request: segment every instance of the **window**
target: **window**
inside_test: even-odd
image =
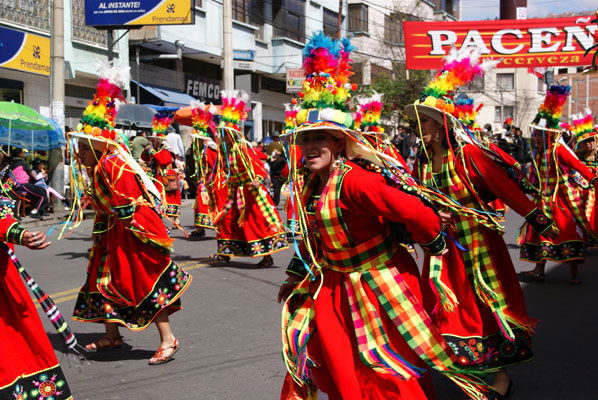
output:
[[[264,0],[232,0],[232,15],[233,19],[237,21],[246,23],[250,23],[254,25],[260,26],[264,24]]]
[[[390,15],[385,15],[384,35],[384,39],[389,42],[393,44],[397,44],[401,42],[401,22],[398,18],[397,13],[394,13]]]
[[[494,122],[497,123],[503,123],[507,118],[511,118],[513,119],[514,114],[514,110],[513,106],[495,106],[495,117]]]
[[[338,34],[338,14],[325,8],[323,10],[323,33],[328,36],[336,38]]]
[[[357,33],[358,32],[368,32],[368,6],[364,4],[349,4],[349,12],[348,28],[349,32]]]
[[[568,68],[559,68],[557,74],[561,75],[562,74],[567,74],[568,72]]]
[[[513,91],[514,89],[514,73],[497,73],[496,76],[497,90],[500,91]]]
[[[465,87],[465,91],[472,92],[483,92],[484,90],[485,84],[484,75],[480,75],[482,76],[478,76],[471,82]]]
[[[285,37],[301,42],[305,41],[305,0],[274,0],[272,4],[273,16],[274,36]]]

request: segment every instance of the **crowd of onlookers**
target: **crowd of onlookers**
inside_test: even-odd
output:
[[[0,162],[0,172],[3,184],[2,188],[5,195],[16,202],[16,210],[15,215],[20,218],[28,214],[32,217],[41,219],[45,215],[54,212],[53,205],[53,196],[61,201],[66,211],[70,208],[69,200],[61,193],[49,186],[48,181],[48,170],[47,153],[42,151],[32,153],[25,149],[13,147],[9,150],[6,146],[3,150]]]

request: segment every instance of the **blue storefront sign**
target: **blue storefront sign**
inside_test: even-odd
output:
[[[50,74],[50,39],[42,36],[15,30],[0,27],[0,67],[49,76]]]
[[[85,0],[85,9],[86,25],[98,27],[103,26],[109,27],[151,25],[169,25],[194,24],[194,0],[148,0],[126,1],[111,1]]]

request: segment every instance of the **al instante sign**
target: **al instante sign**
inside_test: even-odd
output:
[[[498,68],[528,67],[575,66],[591,64],[591,54],[584,58],[584,52],[598,40],[598,24],[590,22],[591,17],[569,17],[561,18],[518,20],[472,21],[450,22],[404,22],[404,29],[407,69],[436,69],[442,66],[442,59],[452,47],[475,46],[480,49],[483,58],[503,58]]]

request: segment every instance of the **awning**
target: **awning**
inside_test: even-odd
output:
[[[146,84],[139,83],[135,80],[131,80],[131,82],[150,93],[152,95],[156,97],[167,106],[171,105],[178,106],[186,106],[191,104],[191,102],[196,100],[195,98],[189,95],[172,89],[168,89],[150,85]]]

